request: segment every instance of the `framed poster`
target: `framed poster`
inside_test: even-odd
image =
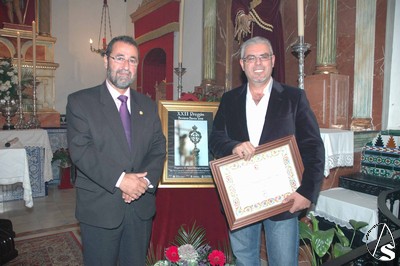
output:
[[[182,187],[186,188],[191,187],[214,187],[214,184],[209,165],[209,161],[214,159],[208,149],[208,138],[212,128],[213,120],[218,108],[219,102],[169,101],[159,101],[159,113],[164,134],[167,140],[167,157],[159,187]]]
[[[240,159],[238,155],[231,155],[209,162],[219,194],[225,211],[230,229],[233,230],[259,221],[288,210],[292,207],[292,203],[282,203],[283,200],[300,186],[301,179],[304,168],[296,142],[295,137],[292,135],[258,146],[254,156],[248,161]]]

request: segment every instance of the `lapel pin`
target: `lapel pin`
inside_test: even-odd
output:
[[[143,115],[143,111],[139,111],[139,114],[142,115]]]

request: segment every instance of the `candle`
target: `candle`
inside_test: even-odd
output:
[[[183,28],[184,10],[184,0],[180,0],[180,5],[179,22],[179,43],[178,58],[178,62],[179,64],[182,63],[183,53]]]
[[[17,32],[17,56],[18,56],[17,60],[18,64],[18,84],[20,87],[18,88],[21,88],[22,73],[21,56],[21,43],[20,32]]]
[[[303,0],[297,0],[297,7],[298,11],[297,13],[298,19],[298,36],[304,36],[304,7]]]
[[[36,24],[34,20],[32,23],[32,38],[33,60],[33,73],[34,89],[36,86],[36,53]]]

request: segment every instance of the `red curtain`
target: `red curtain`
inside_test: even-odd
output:
[[[222,206],[220,202],[217,190],[214,188],[158,188],[156,196],[157,212],[153,222],[153,228],[151,240],[153,247],[161,246],[164,250],[173,242],[181,225],[185,225],[185,229],[191,229],[194,222],[199,226],[206,230],[206,239],[213,248],[217,248],[222,247],[223,243],[228,243],[228,226],[224,215],[222,212]]]
[[[163,49],[159,48],[155,48],[148,53],[144,59],[143,66],[143,73],[146,73],[143,76],[142,93],[149,96],[154,100],[156,99],[155,85],[160,83],[166,79],[166,54]]]

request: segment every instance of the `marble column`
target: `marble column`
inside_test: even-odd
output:
[[[39,9],[39,35],[46,36],[51,36],[51,27],[50,29],[51,23],[51,0],[39,0],[38,2],[39,6],[38,11]]]
[[[319,74],[338,73],[336,66],[336,45],[337,39],[336,35],[337,27],[337,0],[318,0],[318,17],[317,40],[316,69],[314,74]]]
[[[203,85],[207,84],[211,84],[215,83],[216,54],[216,17],[217,4],[215,0],[204,0],[203,5],[204,10],[203,33],[203,82],[202,80]]]
[[[372,122],[372,110],[373,88],[374,64],[375,32],[376,10],[376,0],[357,0],[356,5],[356,19],[355,48],[354,83],[353,116],[351,126],[351,130],[370,130],[374,129]]]
[[[203,45],[202,84],[196,88],[200,88],[203,93],[203,97],[205,97],[207,101],[214,101],[221,96],[224,90],[223,86],[216,85],[216,39],[217,5],[217,1],[213,0],[204,0],[203,3]]]
[[[349,129],[349,75],[338,74],[336,61],[337,25],[337,0],[318,0],[318,19],[317,42],[316,66],[313,75],[305,77],[304,83],[311,107],[316,115],[319,126],[323,128],[330,128]]]

